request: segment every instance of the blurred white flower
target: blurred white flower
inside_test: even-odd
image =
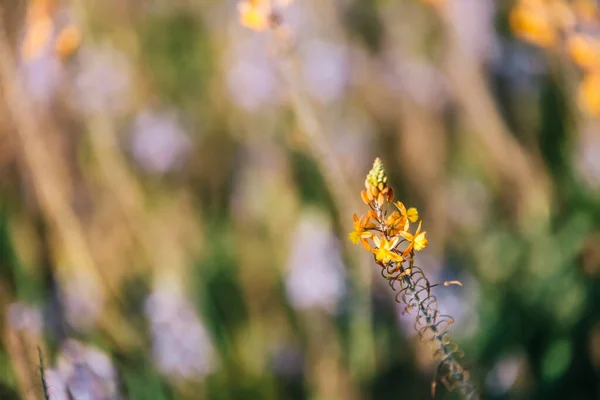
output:
[[[105,45],[97,48],[83,48],[78,53],[73,68],[73,75],[72,100],[74,108],[85,114],[112,113],[119,113],[124,111],[128,106],[131,99],[131,65],[126,55],[109,46]]]
[[[145,312],[151,324],[151,331],[153,340],[152,349],[155,362],[159,370],[164,374],[177,378],[198,379],[213,372],[216,368],[216,355],[208,332],[202,322],[196,314],[192,305],[183,295],[181,288],[164,282],[146,299]]]
[[[504,396],[514,385],[519,376],[523,375],[526,364],[526,360],[523,354],[518,353],[510,355],[504,357],[498,361],[487,375],[485,382],[487,389],[491,395],[498,396]]]
[[[332,230],[328,217],[323,212],[318,213],[306,213],[301,219],[296,229],[292,239],[293,246],[287,266],[287,273],[285,284],[287,295],[292,305],[298,309],[307,309],[318,308],[334,314],[345,291],[345,270],[340,250],[340,245]]]
[[[176,112],[153,112],[145,109],[136,116],[131,131],[131,147],[134,158],[144,170],[154,173],[164,173],[181,165],[189,152],[191,144],[191,140],[181,124]]]

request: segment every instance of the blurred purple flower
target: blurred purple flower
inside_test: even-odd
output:
[[[304,82],[309,92],[314,98],[323,103],[328,103],[336,100],[341,97],[348,82],[348,63],[345,52],[345,48],[340,44],[318,40],[311,40],[303,45],[300,54],[303,64],[303,68]]]
[[[20,67],[20,73],[23,79],[23,83],[30,98],[36,106],[47,106],[56,94],[65,76],[64,66],[53,51],[43,51],[36,57],[23,63]]]
[[[86,277],[78,277],[70,280],[65,286],[61,287],[61,299],[65,312],[65,316],[66,320],[73,328],[84,331],[89,329],[94,325],[102,311],[103,305],[103,296],[97,287],[98,283],[93,281]]]
[[[327,216],[318,213],[304,215],[297,226],[292,240],[293,246],[287,266],[287,273],[285,285],[289,300],[294,307],[301,310],[306,309],[318,308],[334,314],[345,291],[345,271],[338,241],[331,229]]]
[[[150,320],[153,343],[153,356],[158,369],[164,374],[177,378],[198,379],[214,371],[216,367],[216,360],[212,343],[207,330],[196,314],[192,305],[183,295],[180,288],[174,285],[168,286],[164,283],[147,298],[145,306],[145,313]]]
[[[98,400],[116,400],[120,399],[118,388],[116,370],[107,354],[97,348],[69,339],[63,343],[57,362],[57,375],[51,377],[57,386],[52,389],[60,393],[53,393],[59,398],[61,392],[60,388],[66,388],[71,397],[75,399]]]
[[[134,158],[144,170],[154,173],[164,173],[181,165],[190,151],[191,141],[181,124],[176,112],[153,112],[149,110],[143,110],[135,117],[131,131],[131,147]]]
[[[264,37],[253,35],[233,42],[229,56],[231,60],[227,63],[231,66],[227,74],[227,81],[230,95],[235,103],[240,107],[248,111],[255,112],[261,108],[274,103],[279,96],[274,65],[266,53],[265,48]]]
[[[70,400],[67,385],[65,381],[59,372],[55,369],[46,368],[44,376],[48,390],[48,393],[51,400]]]
[[[72,96],[73,106],[79,111],[85,114],[118,113],[123,112],[128,106],[131,99],[130,93],[131,89],[131,64],[124,54],[109,46],[104,46],[97,48],[83,48],[78,52],[73,68],[73,79]]]

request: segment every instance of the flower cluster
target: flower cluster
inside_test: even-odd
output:
[[[559,45],[564,48],[569,57],[583,72],[583,77],[579,86],[578,100],[582,109],[591,115],[600,116],[600,34],[600,7],[596,0],[576,0],[567,2],[563,0],[518,0],[510,15],[510,24],[514,32],[523,39],[543,48],[548,48]]]
[[[389,268],[391,262],[396,270],[401,270],[404,261],[411,259],[415,251],[419,251],[425,248],[428,244],[426,237],[426,232],[421,232],[422,222],[420,220],[416,231],[411,232],[411,223],[415,223],[420,219],[416,208],[408,208],[400,201],[393,202],[394,196],[393,189],[387,185],[387,177],[381,160],[377,158],[365,181],[366,189],[361,192],[362,200],[371,208],[366,215],[359,217],[354,213],[354,229],[349,235],[350,240],[355,243],[361,242],[366,249],[374,254],[375,260],[380,266]],[[392,205],[394,209],[390,211]]]
[[[270,27],[272,23],[277,21],[274,11],[276,7],[285,7],[290,4],[292,0],[242,0],[237,6],[240,17],[240,23],[244,26],[256,31],[263,31]]]

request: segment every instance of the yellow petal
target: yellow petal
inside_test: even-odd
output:
[[[415,250],[419,251],[423,249],[428,246],[428,241],[425,236],[426,232],[422,232],[414,238],[414,246]]]
[[[406,214],[407,218],[413,223],[417,221],[419,216],[418,211],[415,207],[409,208]]]
[[[396,206],[399,210],[402,215],[406,215],[406,208],[402,202],[398,201],[395,204]]]
[[[371,247],[367,239],[368,238],[362,237],[361,240],[362,243],[364,248],[368,251],[371,251]]]

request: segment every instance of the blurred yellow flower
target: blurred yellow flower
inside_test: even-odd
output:
[[[237,6],[240,17],[240,23],[244,26],[257,31],[262,31],[268,28],[272,17],[272,6],[285,7],[289,5],[293,0],[242,0]]]
[[[417,230],[414,235],[409,232],[401,232],[402,236],[409,241],[409,245],[404,252],[405,255],[409,254],[413,249],[417,251],[424,249],[428,245],[428,241],[425,236],[427,232],[421,232],[422,220],[418,226]]]
[[[582,68],[588,69],[600,66],[600,40],[589,35],[579,34],[572,34],[567,41],[567,49],[570,56],[574,62]]]
[[[67,57],[76,51],[79,47],[82,39],[81,32],[75,25],[68,25],[59,32],[56,39],[55,46],[55,50],[59,56],[63,57]]]
[[[370,251],[375,254],[376,260],[382,263],[388,263],[391,261],[402,262],[403,260],[402,256],[392,251],[398,243],[399,239],[398,237],[394,237],[394,238],[388,241],[385,237],[380,238],[374,235],[373,239],[377,247],[377,248]]]
[[[572,8],[578,19],[583,23],[592,23],[597,21],[600,17],[600,8],[598,5],[596,0],[574,0],[572,3]]]
[[[268,0],[246,0],[237,4],[238,11],[240,15],[240,23],[244,26],[257,31],[263,31],[268,27],[270,10],[270,5]]]
[[[50,17],[43,15],[29,21],[24,40],[21,46],[21,53],[24,60],[29,60],[37,56],[44,48],[50,39],[53,31],[54,25]]]
[[[542,47],[549,47],[555,44],[557,38],[557,34],[555,28],[552,24],[544,6],[536,2],[519,3],[511,12],[509,18],[511,27],[516,34],[525,40]]]
[[[600,70],[596,70],[586,74],[579,86],[578,100],[582,108],[591,115],[600,116]]]

